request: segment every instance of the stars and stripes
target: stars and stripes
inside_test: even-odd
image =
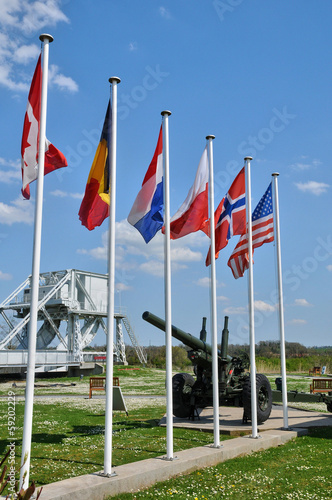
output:
[[[256,207],[252,215],[252,235],[253,249],[259,247],[265,243],[272,242],[274,239],[273,214],[272,189],[272,184],[271,182],[263,196]],[[248,238],[246,232],[241,237],[232,254],[228,261],[228,265],[231,269],[236,279],[243,276],[245,270],[249,268],[248,243]]]

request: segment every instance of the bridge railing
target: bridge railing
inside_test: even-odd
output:
[[[76,359],[74,355],[67,352],[68,351],[48,350],[44,350],[42,351],[36,351],[36,365],[58,365],[79,364],[79,360]],[[27,366],[28,356],[28,350],[0,350],[0,367]]]

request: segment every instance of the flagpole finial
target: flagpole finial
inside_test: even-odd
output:
[[[244,158],[244,161],[251,161],[253,158],[249,156],[248,156]]]
[[[278,172],[274,172],[273,174],[272,172],[272,176],[276,177],[280,175],[279,174]]]
[[[43,43],[45,40],[45,39],[49,41],[50,44],[54,39],[52,35],[44,33],[39,36],[39,38]]]
[[[213,139],[211,140],[215,139],[215,136],[211,134],[206,136],[206,140]]]
[[[161,112],[161,115],[164,116],[169,116],[171,115],[171,111],[167,110],[165,110]]]
[[[113,84],[114,83],[118,84],[119,82],[120,84],[121,80],[119,77],[115,76],[109,78],[109,83]]]

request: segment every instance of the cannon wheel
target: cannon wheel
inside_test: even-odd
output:
[[[186,418],[191,415],[192,409],[190,404],[191,394],[191,389],[194,384],[195,380],[190,374],[184,373],[179,373],[174,375],[172,379],[173,397],[173,413],[175,417],[182,418]]]
[[[265,422],[269,417],[271,412],[272,406],[272,394],[271,387],[269,381],[265,375],[261,374],[256,374],[256,380],[257,406],[257,420],[258,424]],[[244,416],[251,420],[251,385],[250,376],[246,378],[243,388],[243,398]]]
[[[332,401],[328,401],[330,402],[326,402],[327,408],[328,411],[332,413]],[[332,395],[331,391],[329,394],[329,396],[331,395],[332,397]]]

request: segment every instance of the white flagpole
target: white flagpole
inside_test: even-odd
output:
[[[251,404],[252,438],[258,438],[257,429],[257,407],[256,374],[255,349],[254,313],[254,298],[253,275],[252,256],[253,258],[252,243],[252,219],[251,196],[251,185],[250,162],[253,157],[245,157],[244,159],[246,167],[245,169],[246,173],[246,210],[247,224],[248,246],[249,267],[248,282],[249,321],[250,351],[250,367],[251,389]]]
[[[276,245],[277,261],[277,276],[278,286],[279,308],[279,318],[280,340],[281,371],[282,379],[282,391],[283,413],[283,419],[284,429],[288,429],[288,412],[287,389],[286,366],[285,341],[284,328],[284,317],[283,298],[282,275],[281,256],[280,235],[279,212],[278,183],[278,179],[279,173],[273,173],[274,197],[274,228]]]
[[[49,43],[53,42],[53,37],[48,34],[42,34],[39,38],[43,44],[42,73],[41,105],[38,162],[38,173],[36,193],[35,218],[34,231],[33,256],[31,286],[31,302],[28,341],[28,354],[25,401],[21,463],[20,482],[20,488],[27,488],[29,484],[29,476],[31,453],[31,445],[32,429],[35,369],[36,347],[37,327],[39,284],[41,241],[43,196],[44,176],[45,148],[46,124],[47,100],[48,68],[49,52]]]
[[[114,324],[115,268],[115,218],[116,196],[116,152],[117,130],[117,85],[121,80],[117,77],[111,77],[109,80],[112,90],[112,115],[111,132],[109,158],[109,166],[110,170],[109,181],[110,209],[109,221],[108,276],[108,318],[106,364],[106,394],[105,417],[105,432],[104,455],[104,475],[108,477],[116,474],[111,472],[112,466],[112,422],[113,400],[113,358]],[[109,123],[108,125],[108,135],[109,133]]]
[[[214,431],[214,443],[213,447],[218,448],[220,447],[219,416],[219,387],[218,364],[217,319],[216,294],[216,274],[215,251],[215,244],[214,195],[214,184],[213,161],[213,147],[212,142],[215,137],[214,135],[208,135],[206,138],[209,148],[209,186],[210,208],[210,227],[211,249],[211,321],[212,343],[212,372],[213,394],[213,409]]]
[[[164,259],[165,300],[166,344],[166,424],[167,460],[173,460],[173,406],[172,383],[172,334],[171,303],[171,271],[170,248],[170,212],[169,201],[170,197],[169,192],[169,141],[168,118],[172,113],[166,110],[161,113],[163,117],[163,166],[164,188],[164,216],[165,236]]]

